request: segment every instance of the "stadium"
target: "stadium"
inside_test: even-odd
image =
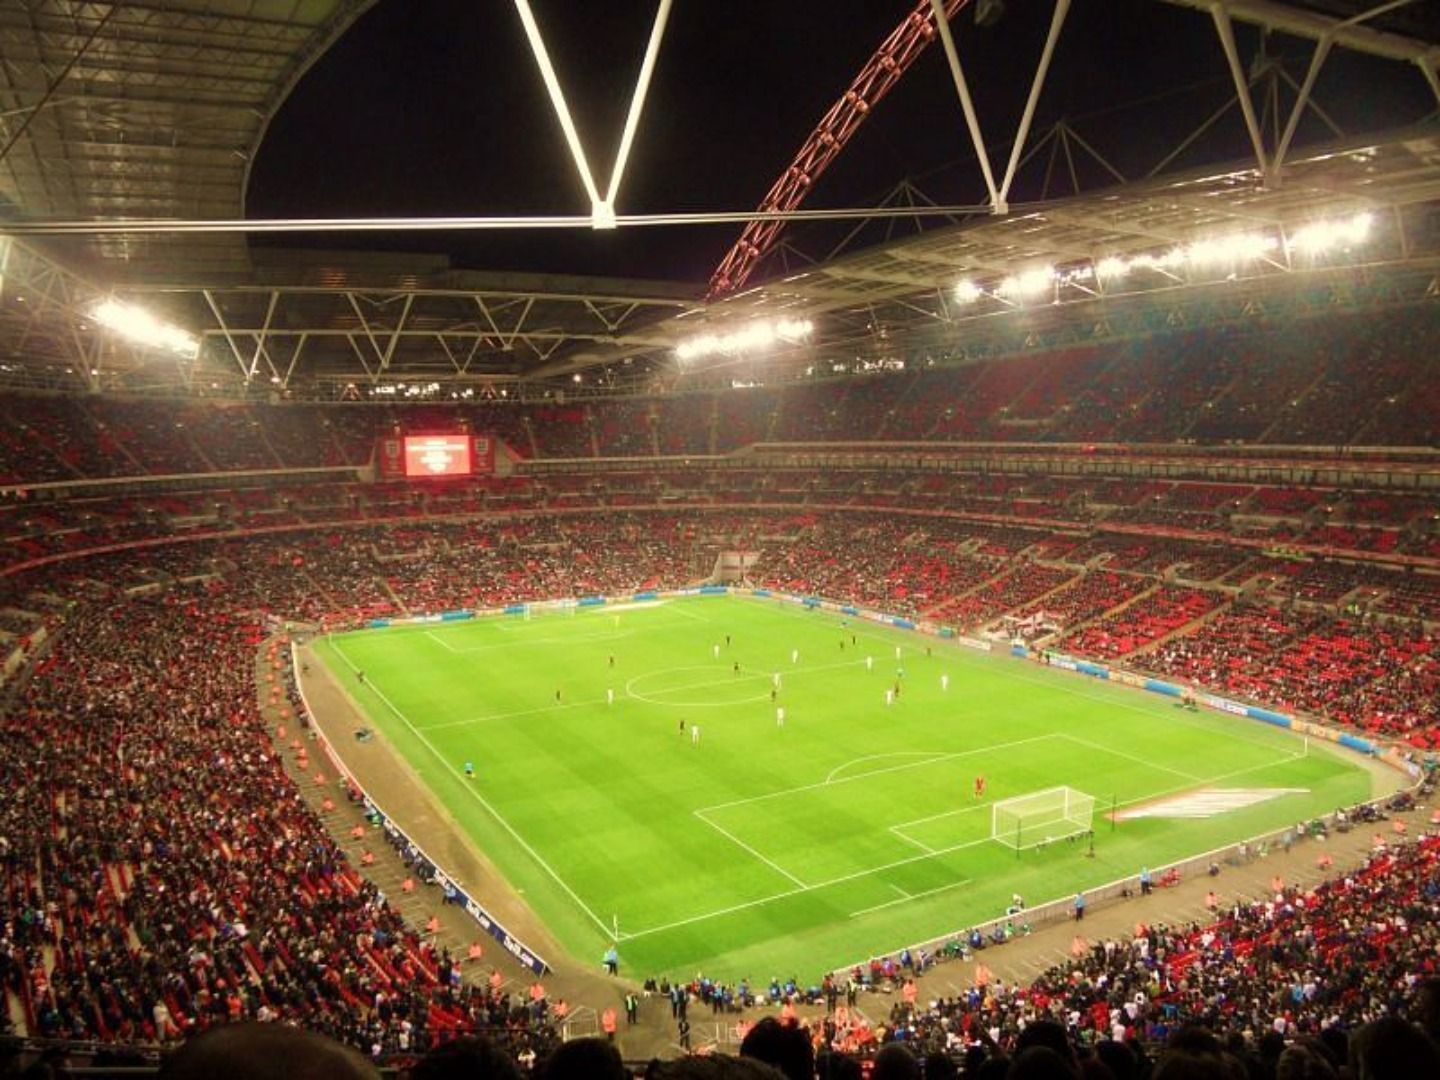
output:
[[[1418,0],[1057,0],[587,5],[320,0],[0,1],[0,1075],[992,1077],[1440,1077],[1440,71],[1440,11]]]

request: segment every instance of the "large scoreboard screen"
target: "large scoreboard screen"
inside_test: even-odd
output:
[[[404,436],[403,441],[404,475],[408,478],[467,476],[472,474],[471,455],[471,438],[466,434],[432,436]]]

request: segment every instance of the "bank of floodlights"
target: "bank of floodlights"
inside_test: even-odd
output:
[[[90,313],[95,321],[135,344],[154,349],[173,353],[187,359],[196,359],[200,350],[200,341],[196,336],[178,327],[163,321],[145,309],[110,298],[96,305]]]
[[[1313,257],[1357,247],[1368,239],[1374,222],[1372,213],[1364,212],[1345,217],[1314,222],[1294,229],[1283,236],[1277,232],[1250,231],[1203,238],[1158,252],[1148,252],[1125,256],[1113,255],[1060,268],[1047,266],[1027,269],[1005,276],[988,286],[968,277],[955,284],[952,295],[959,304],[970,304],[989,296],[1010,304],[1057,298],[1064,287],[1073,286],[1093,293],[1092,282],[1113,283],[1138,270],[1156,271],[1177,281],[1183,270],[1229,271],[1265,259],[1276,261],[1285,252]]]
[[[736,356],[759,353],[779,345],[792,345],[805,341],[813,333],[813,323],[808,320],[779,319],[775,320],[757,320],[727,334],[707,334],[694,337],[682,342],[675,350],[676,359],[686,362],[717,355]]]
[[[1288,236],[1288,245],[1291,250],[1310,256],[1317,256],[1339,249],[1344,249],[1356,246],[1368,239],[1373,223],[1373,215],[1368,212],[1360,212],[1348,218],[1335,221],[1321,221],[1298,228]]]

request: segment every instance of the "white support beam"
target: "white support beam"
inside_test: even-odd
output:
[[[274,290],[270,294],[262,327],[260,333],[256,335],[256,344],[247,375],[247,381],[253,378],[257,371],[260,359],[263,354],[273,375],[279,375],[265,350],[265,342],[271,326],[276,305],[279,298],[279,290]]]
[[[1173,5],[1207,13],[1222,10],[1228,18],[1315,41],[1330,35],[1335,45],[1397,61],[1414,62],[1428,60],[1432,69],[1440,59],[1440,45],[1358,25],[1355,20],[1344,20],[1270,0],[1165,0]],[[1361,19],[1373,17],[1376,12],[1368,12]]]
[[[252,374],[247,367],[236,340],[231,331],[211,290],[205,289],[202,294],[215,318],[223,336],[229,347],[231,355],[235,362],[245,382],[249,382]]]
[[[1049,32],[1032,84],[1012,148],[1006,172],[998,191],[998,202],[1001,207],[1005,206],[1029,131],[1051,60],[1070,6],[1070,0],[1057,0]]]
[[[1316,80],[1326,58],[1332,46],[1331,39],[1322,37],[1317,44],[1304,80],[1300,87],[1285,128],[1276,148],[1272,164],[1274,174],[1278,176],[1283,168],[1284,161],[1304,110],[1308,102]]]
[[[1270,170],[1263,138],[1256,115],[1249,87],[1238,53],[1230,18],[1224,3],[1215,3],[1210,9],[1218,37],[1230,68],[1237,96],[1262,176],[1270,178]]]
[[[989,196],[991,213],[1004,214],[1006,210],[995,182],[987,150],[980,129],[978,120],[944,8],[943,0],[930,0],[941,41],[960,101],[972,143],[978,158],[984,182]]]
[[[1440,107],[1440,59],[1435,60],[1425,59],[1417,59],[1417,64],[1436,98],[1437,107]]]
[[[602,200],[564,94],[528,0],[514,0],[528,41],[583,185],[594,207],[601,204]]]
[[[308,334],[302,333],[297,338],[291,358],[281,382],[282,388],[288,388],[291,379],[298,364],[302,352],[308,340]]]
[[[381,360],[380,371],[383,373],[389,369],[397,345],[401,337],[414,301],[414,293],[407,293],[404,298],[402,309],[395,328],[390,337]]]
[[[617,222],[614,208],[645,102],[673,0],[660,0],[625,121],[606,193],[601,196],[567,101],[528,0],[514,0],[527,38],[585,190],[591,201],[591,226],[595,229],[616,229]]]
[[[614,209],[631,148],[643,108],[673,0],[660,0],[660,2],[630,104],[605,198],[605,202],[612,224],[614,219]]]

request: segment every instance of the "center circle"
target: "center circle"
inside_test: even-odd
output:
[[[735,674],[732,669],[720,663],[712,665],[693,665],[655,670],[638,675],[627,682],[625,690],[630,697],[654,705],[674,707],[723,707],[767,701],[770,695],[770,674],[760,672]]]

